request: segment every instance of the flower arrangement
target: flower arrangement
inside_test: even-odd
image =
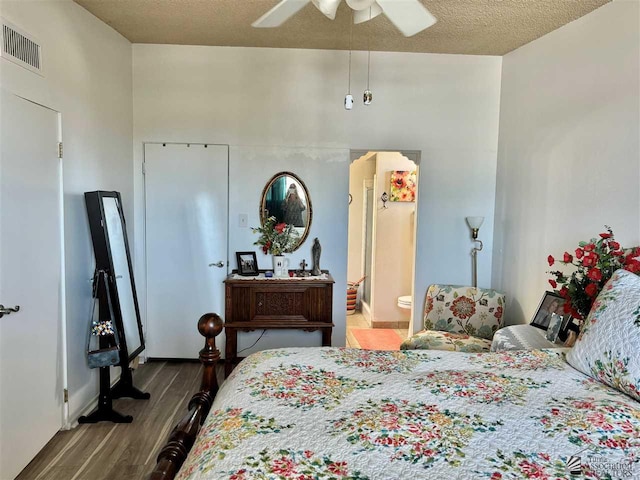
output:
[[[564,304],[564,313],[569,314],[581,322],[586,318],[597,295],[615,271],[621,268],[640,275],[640,248],[624,249],[615,239],[611,227],[605,226],[607,231],[599,234],[599,238],[592,238],[589,242],[581,241],[573,255],[566,251],[559,263],[575,267],[571,274],[566,274],[561,271],[554,271],[548,272],[554,277],[549,280],[550,285],[556,290],[560,284],[561,288],[555,292],[567,301]],[[553,256],[549,255],[548,259],[549,266],[553,266],[556,261]]]
[[[296,245],[299,239],[299,234],[292,224],[287,224],[283,222],[277,223],[276,217],[271,216],[267,218],[262,226],[257,228],[252,228],[253,233],[258,233],[261,235],[253,245],[260,245],[264,254],[281,255],[285,253],[291,252]]]

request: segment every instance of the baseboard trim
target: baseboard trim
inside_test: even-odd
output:
[[[361,305],[361,312],[364,318],[367,322],[370,328],[372,325],[372,317],[371,310],[369,304],[362,300]]]

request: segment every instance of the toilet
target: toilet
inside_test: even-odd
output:
[[[398,307],[405,309],[409,309],[409,311],[412,307],[412,299],[411,295],[406,295],[408,296],[402,296],[398,297],[397,302]]]

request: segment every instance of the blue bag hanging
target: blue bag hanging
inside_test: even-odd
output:
[[[96,368],[112,366],[120,364],[120,351],[119,340],[114,319],[114,315],[109,287],[107,271],[101,270],[96,270],[93,280],[93,299],[90,324],[89,326],[87,340],[87,358],[89,368]],[[108,318],[100,318],[100,302],[106,300],[108,307]],[[98,318],[96,321],[96,308],[98,311]]]

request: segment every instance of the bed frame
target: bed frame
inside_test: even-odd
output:
[[[215,344],[215,337],[221,333],[223,328],[223,321],[216,313],[209,313],[202,316],[198,322],[198,330],[205,338],[205,346],[199,353],[199,358],[204,368],[202,381],[200,389],[191,399],[188,405],[188,412],[179,422],[172,432],[167,443],[162,448],[157,458],[157,463],[148,480],[173,480],[186,458],[194,443],[197,434],[210,409],[218,389],[218,385],[216,373],[216,366],[220,358],[220,353]]]

